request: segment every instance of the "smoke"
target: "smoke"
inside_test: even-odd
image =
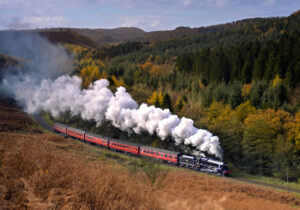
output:
[[[218,137],[214,136],[206,130],[195,128],[193,124],[193,120],[185,118],[179,119],[179,117],[170,113],[169,109],[162,109],[144,104],[138,105],[126,91],[125,87],[119,87],[114,94],[108,89],[109,82],[103,79],[94,82],[88,89],[82,90],[81,85],[82,81],[80,77],[67,75],[60,71],[56,71],[56,68],[64,68],[70,59],[62,48],[54,46],[50,44],[45,40],[39,38],[38,43],[41,41],[43,47],[51,45],[52,53],[48,59],[39,57],[47,56],[47,53],[35,54],[33,64],[37,61],[42,63],[30,65],[30,71],[21,72],[16,75],[6,75],[0,85],[0,89],[11,95],[23,106],[25,111],[31,114],[36,113],[42,110],[50,112],[54,117],[58,117],[63,112],[70,111],[74,115],[80,115],[83,120],[94,120],[99,125],[106,120],[110,121],[112,125],[124,131],[137,133],[146,132],[152,135],[156,134],[163,140],[169,137],[175,141],[176,145],[182,144],[194,146],[197,151],[206,152],[217,157],[222,158],[222,151]],[[35,42],[31,42],[31,52],[41,52]],[[57,58],[53,55],[57,52],[61,59],[66,61],[58,63],[53,63]],[[55,69],[54,74],[48,72],[50,67]],[[55,78],[53,75],[62,75]],[[37,71],[37,67],[42,68]],[[37,46],[37,51],[34,50]]]
[[[0,34],[0,53],[20,58],[22,59],[22,69],[18,69],[24,73],[31,74],[34,79],[49,78],[54,78],[61,75],[66,74],[71,72],[73,68],[73,59],[71,55],[67,53],[63,46],[57,45],[52,44],[44,38],[37,34],[32,32],[6,31],[2,31]]]

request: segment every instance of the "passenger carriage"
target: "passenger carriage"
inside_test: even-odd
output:
[[[86,132],[82,130],[70,127],[67,128],[67,133],[68,135],[73,137],[76,138],[83,140],[84,140],[85,136],[85,134]]]
[[[98,145],[103,146],[101,147],[106,147],[107,149],[108,145],[108,138],[104,137],[103,136],[91,133],[85,133],[85,141]]]
[[[56,132],[60,132],[66,134],[67,134],[67,130],[68,126],[63,124],[59,123],[56,122],[54,125],[54,131]]]
[[[166,162],[171,163],[176,165],[178,162],[178,157],[179,153],[177,152],[170,151],[156,148],[145,146],[141,146],[140,149],[140,156],[149,157],[161,160],[164,162]]]
[[[134,155],[139,156],[139,147],[141,147],[137,144],[120,140],[114,139],[109,139],[109,149],[117,151],[122,151],[120,152],[128,153]]]

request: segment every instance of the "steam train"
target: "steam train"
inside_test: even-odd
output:
[[[184,154],[177,152],[145,146],[121,140],[104,137],[100,135],[95,134],[86,132],[82,130],[76,129],[60,123],[55,122],[54,127],[54,131],[65,134],[67,136],[74,138],[109,149],[114,151],[126,153],[134,156],[141,157],[150,158],[156,160],[162,161],[162,162],[174,165],[208,173],[225,176],[229,176],[231,172],[225,164],[221,161],[203,157]]]

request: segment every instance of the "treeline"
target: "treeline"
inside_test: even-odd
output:
[[[138,42],[125,42],[127,43],[123,43],[116,45],[114,45],[110,47],[105,50],[105,56],[110,57],[108,58],[114,57],[125,54],[136,51],[138,51],[143,47],[142,43]]]
[[[185,116],[193,119],[196,127],[209,129],[215,135],[219,136],[224,152],[225,161],[230,163],[231,167],[254,174],[260,174],[282,178],[288,173],[291,180],[296,181],[300,174],[299,162],[300,152],[300,113],[299,77],[300,69],[300,34],[295,26],[299,25],[299,13],[286,18],[273,18],[269,20],[255,20],[241,24],[224,31],[196,36],[151,43],[126,43],[114,46],[101,52],[96,50],[92,50],[69,46],[77,55],[77,74],[83,78],[83,88],[88,87],[90,83],[98,79],[105,78],[109,80],[113,91],[118,86],[125,86],[135,100],[141,103],[147,103],[163,108],[168,108],[181,117]],[[114,137],[136,139],[144,144],[155,145],[159,142],[155,136],[135,136],[128,137],[117,129],[113,129]],[[168,149],[178,149],[182,146],[176,147],[166,141],[158,146]],[[110,129],[104,127],[101,133]],[[84,123],[79,127],[89,124]]]
[[[282,35],[278,42],[276,41],[270,41],[262,43],[258,41],[243,42],[224,49],[221,45],[213,49],[205,48],[203,50],[192,53],[186,53],[176,59],[176,66],[179,71],[182,72],[199,76],[203,83],[205,85],[222,82],[228,83],[231,81],[240,81],[243,83],[248,84],[254,81],[264,81],[268,82],[274,79],[277,75],[284,80],[287,85],[294,88],[300,80],[300,37],[299,32],[295,32],[291,35],[287,34]]]
[[[185,110],[183,115],[193,115],[198,114],[199,122],[207,127],[212,132],[220,137],[222,147],[224,150],[225,160],[234,164],[234,168],[253,174],[258,174],[276,177],[286,179],[287,173],[291,181],[299,181],[300,171],[300,112],[298,111],[295,116],[283,110],[265,109],[256,109],[248,100],[233,109],[228,105],[218,102],[214,102],[208,107],[203,110],[195,110],[191,111]]]

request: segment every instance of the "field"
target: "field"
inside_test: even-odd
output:
[[[26,115],[16,108],[0,102],[0,209],[88,209],[296,209],[300,207],[299,195],[283,192],[213,176],[170,167],[160,166],[155,163],[134,158],[91,146],[73,139],[67,139],[54,134],[46,133]]]

